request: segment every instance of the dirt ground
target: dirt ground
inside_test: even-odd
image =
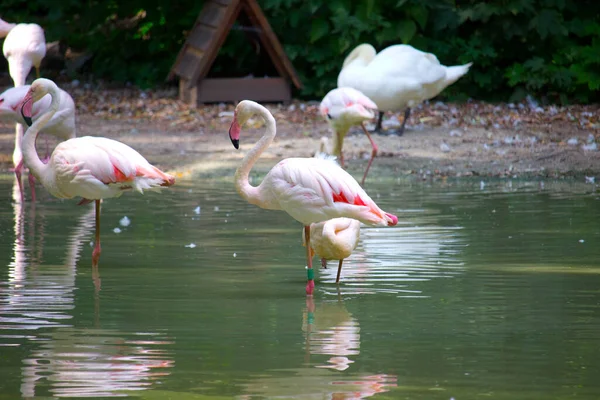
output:
[[[413,110],[404,136],[372,136],[380,149],[373,167],[375,171],[390,167],[395,173],[423,178],[442,176],[533,176],[556,177],[573,175],[581,178],[600,174],[600,148],[596,148],[596,141],[600,141],[600,110],[598,106],[543,107],[531,101],[520,104],[505,104],[499,105],[471,102],[460,104],[430,103]],[[62,87],[73,95],[77,105],[77,135],[102,136],[122,141],[142,153],[149,161],[181,178],[201,173],[213,173],[223,166],[233,167],[262,134],[261,120],[252,121],[252,127],[243,131],[241,151],[234,150],[227,135],[234,105],[213,105],[194,108],[177,101],[175,89],[151,92],[130,88],[107,89],[74,83]],[[290,105],[267,105],[274,115],[278,125],[278,134],[273,144],[262,157],[263,163],[272,165],[279,159],[287,157],[311,157],[319,147],[321,137],[330,135],[327,124],[318,114],[318,102],[295,102]],[[348,135],[344,143],[344,152],[350,171],[359,177],[371,152],[369,141],[358,127]],[[11,170],[14,143],[14,124],[0,120],[0,167],[6,174]],[[397,126],[402,117],[387,112],[384,127]],[[39,138],[38,150],[42,156],[46,150],[46,140]],[[51,148],[57,142],[51,137],[47,140]]]

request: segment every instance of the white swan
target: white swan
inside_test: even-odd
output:
[[[388,47],[377,54],[374,48],[369,44],[360,44],[346,58],[338,78],[338,87],[351,87],[360,91],[371,99],[377,104],[379,111],[379,117],[376,130],[380,132],[383,112],[388,111],[395,111],[406,108],[404,121],[397,134],[402,135],[411,108],[423,101],[435,97],[445,88],[467,73],[472,63],[448,67],[441,65],[435,55],[418,50],[409,45],[395,45]]]

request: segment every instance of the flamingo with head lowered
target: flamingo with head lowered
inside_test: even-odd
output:
[[[50,80],[41,78],[34,81],[22,101],[21,110],[22,116],[29,127],[23,138],[23,155],[25,163],[34,175],[53,196],[61,198],[83,197],[79,204],[85,204],[95,200],[96,216],[95,246],[92,254],[93,266],[97,266],[101,250],[100,243],[100,199],[120,197],[125,191],[134,190],[141,192],[144,190],[173,185],[175,181],[174,177],[165,173],[153,166],[141,155],[130,147],[118,141],[100,137],[83,137],[70,139],[59,144],[52,153],[48,163],[44,164],[40,159],[35,148],[35,141],[40,130],[44,128],[56,113],[60,103],[60,92],[55,83]],[[48,109],[32,123],[33,105],[47,94],[51,94],[51,102]]]
[[[46,54],[46,45],[44,31],[39,25],[32,23],[20,23],[11,28],[5,38],[3,46],[3,53],[8,62],[10,75],[13,80],[16,87],[25,85],[26,80],[32,67],[36,68],[36,78],[40,77],[39,69],[42,60]]]
[[[339,260],[336,279],[336,283],[339,283],[343,260],[351,255],[358,244],[360,233],[360,222],[354,219],[342,217],[316,223],[310,224],[310,249],[316,254],[321,257],[321,264],[324,269],[327,265],[327,260]],[[303,244],[306,245],[304,237],[303,238]]]
[[[21,201],[24,201],[24,196],[21,177],[23,168],[23,159],[21,147],[23,132],[23,126],[25,122],[20,112],[19,107],[30,86],[26,85],[10,88],[0,94],[0,120],[5,120],[17,123],[16,131],[15,146],[13,157],[14,169],[19,188]],[[66,91],[59,89],[59,94],[60,98],[58,110],[43,128],[42,133],[46,133],[51,134],[63,140],[67,140],[76,136],[75,116],[75,105],[73,99]],[[48,94],[35,103],[32,110],[32,120],[35,121],[49,108],[51,101],[51,96]],[[35,201],[35,188],[33,175],[29,173],[29,179],[33,201]],[[48,147],[45,158],[48,159]]]
[[[369,161],[360,184],[363,185],[374,158],[377,154],[378,148],[365,127],[363,122],[373,118],[374,114],[373,110],[377,110],[377,106],[372,100],[356,89],[345,87],[331,90],[321,101],[319,110],[322,116],[325,117],[333,132],[333,146],[329,153],[339,158],[342,168],[344,167],[343,146],[343,141],[350,128],[355,125],[360,125],[372,145],[371,157]]]
[[[276,123],[271,113],[263,105],[245,99],[236,106],[232,123],[229,130],[229,136],[235,148],[239,148],[241,128],[253,115],[260,115],[266,122],[266,130],[262,137],[246,155],[235,173],[235,187],[240,196],[250,203],[265,209],[282,210],[304,225],[305,242],[310,244],[310,224],[340,217],[352,218],[369,225],[380,226],[389,226],[396,225],[398,218],[394,215],[385,212],[371,199],[354,178],[333,161],[319,158],[288,158],[281,161],[270,170],[258,187],[252,186],[249,182],[249,172],[262,153],[268,148],[276,135]],[[314,288],[314,274],[309,246],[307,246],[307,256],[308,280],[305,293],[312,296]]]

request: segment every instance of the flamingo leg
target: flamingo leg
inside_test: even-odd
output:
[[[21,204],[22,203],[24,203],[24,192],[23,188],[22,179],[23,161],[20,161],[14,168],[15,176],[18,184],[20,195]]]
[[[361,186],[363,186],[369,170],[374,158],[376,157],[378,151],[378,147],[373,140],[367,129],[365,127],[363,122],[361,126],[372,146],[371,158],[370,159],[367,166],[362,179],[361,182]]]
[[[336,280],[336,284],[338,284],[339,283],[342,266],[343,260],[344,259],[340,260],[339,261],[338,270]]]
[[[314,271],[312,268],[312,261],[310,245],[310,226],[304,226],[305,241],[307,250],[307,277],[306,294],[310,296],[313,294],[314,286]]]
[[[36,200],[35,187],[35,179],[34,175],[30,171],[28,175],[28,179],[32,197],[32,202],[35,202]]]
[[[95,245],[92,254],[93,267],[97,269],[99,258],[101,253],[100,238],[100,214],[101,210],[100,201],[99,199],[95,200],[96,212],[96,220]]]
[[[323,269],[327,269],[327,260],[325,258],[321,258],[321,266]]]

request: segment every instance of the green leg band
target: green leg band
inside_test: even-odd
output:
[[[308,280],[314,280],[314,269],[310,268],[312,269],[307,269],[307,276]]]
[[[308,312],[307,315],[307,323],[309,324],[313,324],[314,322],[314,313],[312,312]]]

